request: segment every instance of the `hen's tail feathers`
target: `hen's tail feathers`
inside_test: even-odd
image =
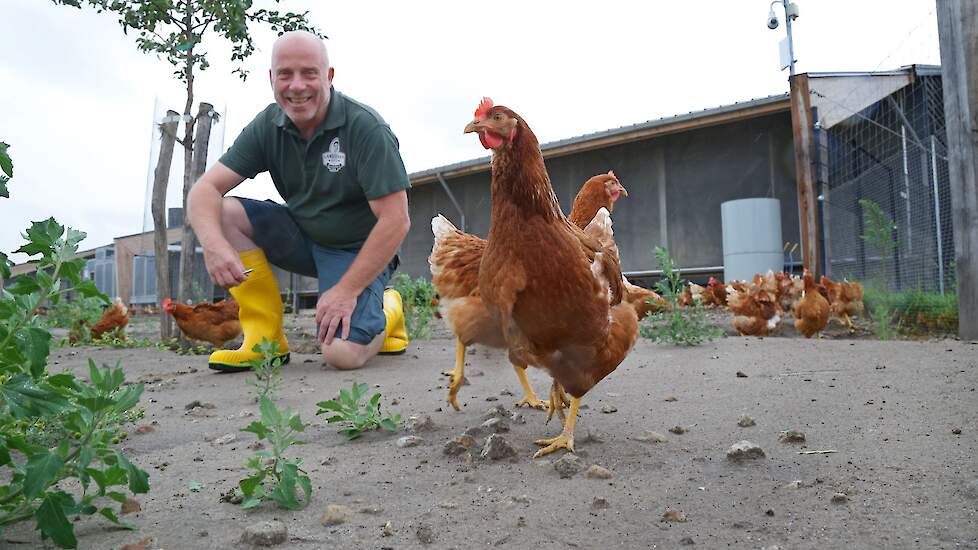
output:
[[[446,218],[440,214],[432,218],[431,225],[435,240],[440,240],[448,237],[459,230]]]

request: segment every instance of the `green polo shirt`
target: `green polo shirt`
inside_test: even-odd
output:
[[[399,151],[398,141],[388,125],[376,111],[343,95],[333,89],[326,117],[309,140],[303,139],[298,130],[277,104],[271,104],[244,128],[229,150],[221,157],[220,162],[246,179],[267,171],[298,225],[317,243],[332,248],[351,249],[360,248],[377,221],[367,202],[411,187]]]

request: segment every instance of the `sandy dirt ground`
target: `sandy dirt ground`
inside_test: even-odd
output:
[[[502,351],[475,348],[469,350],[460,413],[447,406],[444,371],[453,366],[454,342],[440,329],[433,340],[413,342],[405,355],[378,358],[357,372],[327,368],[314,353],[295,353],[284,370],[279,402],[298,410],[309,427],[291,455],[303,458],[315,490],[309,507],[295,513],[267,504],[251,512],[220,500],[244,475],[254,435],[240,431],[258,411],[247,374],[218,374],[206,369],[206,356],[187,356],[152,348],[125,349],[63,348],[52,351],[51,368],[83,372],[87,359],[124,366],[129,380],[145,383],[143,424],[154,431],[130,436],[123,444],[135,462],[150,473],[151,492],[140,496],[141,511],[124,517],[140,529],[126,532],[94,518],[76,523],[81,548],[118,548],[144,540],[146,549],[248,548],[240,539],[247,528],[268,520],[282,521],[288,532],[283,548],[380,549],[500,547],[539,550],[565,548],[978,548],[978,391],[978,344],[948,340],[880,342],[839,332],[827,339],[729,337],[692,349],[640,342],[622,365],[586,396],[575,434],[579,473],[563,478],[554,463],[573,469],[563,451],[533,461],[534,439],[559,433],[559,421],[544,424],[545,412],[512,407],[523,392]],[[432,419],[429,431],[374,432],[351,443],[315,414],[316,402],[330,398],[356,380],[383,394],[383,410]],[[484,434],[469,454],[445,455],[445,443],[484,422],[486,410],[499,404],[515,414],[502,436],[516,451],[516,456],[495,460],[480,457]],[[299,351],[312,352],[309,316],[289,316],[290,338]],[[48,547],[26,523],[6,532],[6,548]],[[732,461],[727,449],[745,439],[762,448],[765,457]],[[327,505],[343,505],[350,512],[342,524],[324,526],[320,520]],[[550,386],[546,373],[531,370],[530,379],[542,397]],[[395,443],[406,434],[421,437],[421,445],[402,448]],[[804,442],[781,442],[786,430],[804,432]],[[585,474],[593,464],[609,470],[605,480]],[[135,319],[132,332],[153,330],[149,319]],[[754,418],[754,426],[737,425],[744,414]],[[212,408],[186,409],[194,400]]]

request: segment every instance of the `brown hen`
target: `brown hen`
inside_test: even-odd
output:
[[[117,296],[109,308],[105,310],[102,317],[96,323],[85,323],[80,320],[78,326],[72,329],[69,334],[69,342],[75,344],[83,338],[83,332],[86,327],[92,340],[96,340],[101,338],[107,334],[113,332],[121,339],[125,339],[124,329],[127,325],[129,320],[129,314],[128,307]]]
[[[801,298],[794,304],[795,328],[807,338],[820,333],[826,327],[829,317],[829,303],[818,291],[813,275],[806,268],[803,278],[804,289]]]
[[[230,296],[224,300],[216,303],[204,302],[193,305],[182,304],[175,302],[168,298],[162,304],[165,312],[172,316],[183,334],[188,338],[210,343],[216,348],[222,348],[224,343],[235,338],[241,334],[241,327],[238,315],[238,303]]]
[[[433,286],[438,294],[441,314],[457,339],[455,369],[444,374],[451,377],[447,400],[455,410],[460,410],[456,396],[464,380],[464,358],[467,345],[480,344],[490,347],[505,348],[506,344],[501,327],[490,315],[478,292],[478,272],[487,241],[476,236],[460,231],[444,217],[439,215],[432,219],[432,231],[435,237],[432,252],[429,258]],[[622,196],[628,195],[613,171],[590,178],[576,195],[569,219],[583,230],[602,207],[612,212],[615,202]],[[538,398],[525,374],[526,364],[511,356],[513,367],[524,390],[524,397],[516,403],[517,407],[524,405],[544,410],[548,405]],[[663,300],[654,292],[632,285],[629,297],[638,303],[647,300]],[[654,311],[658,306],[645,304],[642,311]]]
[[[554,194],[537,139],[525,121],[513,111],[484,99],[465,132],[477,132],[484,147],[493,149],[492,172],[492,219],[479,274],[479,293],[492,318],[499,323],[511,358],[546,369],[560,386],[572,396],[567,420],[559,437],[536,441],[545,447],[534,456],[541,456],[563,448],[573,451],[575,423],[581,397],[618,366],[632,348],[638,336],[638,318],[635,308],[623,300],[624,284],[608,218],[586,233],[565,218]]]

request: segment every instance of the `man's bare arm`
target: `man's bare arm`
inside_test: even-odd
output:
[[[218,162],[204,173],[195,183],[188,195],[188,219],[196,234],[204,251],[204,257],[208,272],[214,282],[223,287],[228,288],[239,284],[245,280],[244,269],[237,252],[225,236],[222,229],[222,203],[224,195],[244,180],[242,176]]]

